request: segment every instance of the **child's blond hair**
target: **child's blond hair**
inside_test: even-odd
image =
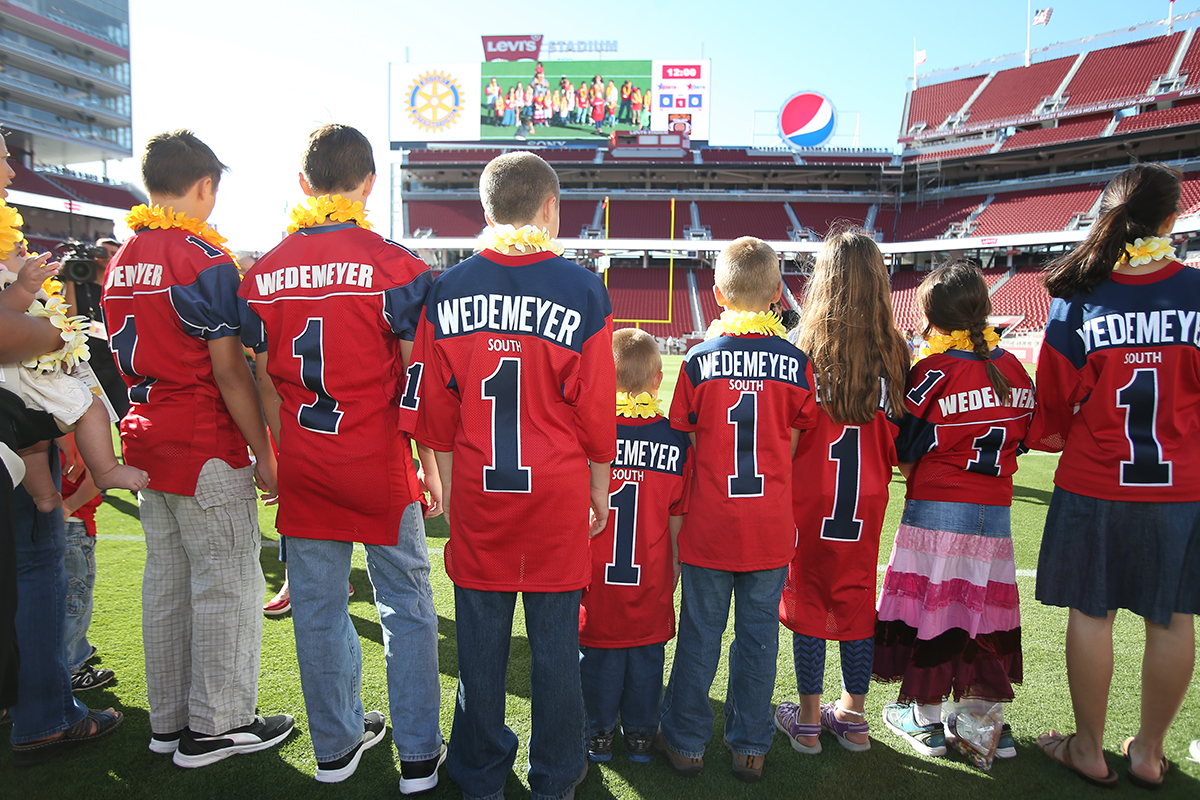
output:
[[[654,338],[643,330],[631,328],[614,331],[612,343],[616,372],[616,387],[619,392],[638,393],[651,390],[655,377],[662,372],[662,362],[657,343]]]
[[[525,224],[532,221],[547,198],[552,196],[557,200],[560,196],[559,180],[553,168],[542,158],[528,151],[518,151],[499,156],[491,160],[483,171],[480,181],[480,197],[486,215],[495,224]]]
[[[781,284],[781,273],[778,256],[770,246],[758,238],[747,236],[735,240],[721,252],[716,263],[715,282],[730,305],[735,309],[752,311],[767,310]]]

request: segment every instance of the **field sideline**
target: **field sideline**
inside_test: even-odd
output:
[[[867,702],[873,749],[867,754],[849,754],[825,734],[821,756],[800,756],[777,734],[761,784],[750,786],[734,780],[720,740],[721,710],[727,676],[724,659],[710,695],[718,723],[703,776],[692,780],[677,778],[660,755],[649,766],[628,763],[618,742],[612,764],[593,768],[576,795],[583,800],[598,798],[893,798],[1092,797],[1100,794],[1036,751],[1035,735],[1051,728],[1074,730],[1062,656],[1066,610],[1043,607],[1033,599],[1037,551],[1057,457],[1029,453],[1021,459],[1013,506],[1013,531],[1022,603],[1025,680],[1006,716],[1016,731],[1018,758],[997,762],[989,775],[974,769],[957,757],[922,759],[882,725],[879,709],[895,697],[894,688],[874,683]],[[127,492],[113,492],[96,517],[102,537],[97,546],[98,576],[91,639],[100,649],[98,665],[116,670],[117,683],[79,695],[92,708],[116,707],[127,715],[123,727],[106,740],[80,748],[40,767],[15,770],[8,755],[0,754],[0,797],[9,798],[251,798],[255,800],[398,796],[399,765],[390,743],[365,755],[356,775],[344,784],[323,787],[312,780],[315,768],[301,694],[289,617],[265,620],[259,698],[262,713],[294,713],[298,732],[278,748],[196,770],[182,770],[146,749],[150,739],[140,629],[140,588],[144,551],[136,504]],[[1140,620],[1125,611],[1118,616],[1116,664],[1106,737],[1110,765],[1124,775],[1119,743],[1137,730],[1142,632]],[[440,556],[449,531],[440,518],[427,525],[435,600],[439,614],[443,733],[449,737],[456,684],[453,592]],[[355,551],[352,580],[357,590],[349,605],[360,636],[364,660],[363,698],[366,709],[387,709],[380,631],[361,550]],[[508,719],[523,744],[505,790],[509,800],[531,796],[525,781],[525,746],[529,733],[529,653],[518,603],[508,683]],[[1185,761],[1189,740],[1200,737],[1200,689],[1195,680],[1166,746],[1172,766],[1160,798],[1200,798],[1200,765]],[[782,627],[775,701],[795,699],[790,636]],[[902,505],[903,483],[894,479],[879,562],[886,563]],[[264,546],[261,559],[270,597],[284,577],[275,546]],[[832,646],[828,656],[826,686],[831,698],[840,685],[837,649]],[[259,509],[265,542],[276,539],[273,509]],[[443,771],[441,785],[427,797],[452,799],[461,795]],[[672,389],[681,357],[666,357],[664,394]],[[1137,797],[1143,794],[1123,779],[1112,797]],[[8,728],[0,729],[0,748],[7,752]]]

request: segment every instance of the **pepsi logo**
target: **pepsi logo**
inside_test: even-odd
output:
[[[818,147],[826,143],[832,136],[836,128],[836,110],[829,98],[817,92],[799,92],[790,97],[780,109],[778,121],[780,135],[785,144],[797,149]]]

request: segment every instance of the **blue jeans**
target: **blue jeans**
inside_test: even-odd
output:
[[[455,585],[459,685],[446,772],[458,786],[467,800],[496,800],[503,797],[505,779],[516,758],[518,743],[515,733],[505,724],[506,677],[516,593],[472,590]],[[552,800],[565,797],[586,766],[585,716],[580,681],[578,631],[581,590],[571,592],[522,594],[527,636],[532,655],[531,681],[532,709],[528,778],[534,800]]]
[[[332,761],[350,752],[362,739],[364,710],[361,698],[362,661],[358,635],[348,612],[346,591],[351,567],[352,543],[289,536],[287,545],[290,595],[295,638],[303,692],[315,754],[318,762]],[[382,628],[393,741],[402,761],[421,761],[439,756],[443,744],[439,724],[438,634],[420,503],[411,503],[403,513],[397,545],[365,545],[367,567]]]
[[[619,711],[623,734],[652,736],[658,731],[666,642],[635,647],[610,649],[581,646],[580,668],[589,737],[614,731]]]
[[[83,521],[71,520],[65,523],[65,566],[68,584],[66,615],[65,641],[68,669],[73,674],[79,671],[91,654],[91,647],[87,635],[93,611],[93,595],[96,571],[95,552],[95,538],[88,535]]]
[[[682,602],[674,663],[662,705],[662,733],[672,750],[691,758],[701,758],[713,731],[714,716],[708,697],[720,660],[722,636],[727,624],[731,599],[735,599],[734,614],[735,637],[729,649],[729,676],[724,712],[725,720],[724,733],[734,752],[744,755],[764,756],[768,751],[775,731],[771,703],[775,682],[779,632],[778,609],[787,567],[751,572],[729,572],[682,564]]]
[[[14,725],[10,738],[11,744],[24,744],[57,734],[80,722],[87,715],[87,708],[74,699],[71,689],[71,674],[68,670],[64,642],[67,599],[67,579],[64,563],[64,520],[60,509],[47,513],[38,512],[30,496],[22,486],[15,489],[18,606],[17,613],[17,638],[20,654],[18,702],[10,710]],[[51,447],[48,455],[56,485],[60,485],[60,466],[57,448]]]

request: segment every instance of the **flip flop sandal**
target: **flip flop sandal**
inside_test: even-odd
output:
[[[1122,742],[1121,751],[1131,766],[1127,769],[1127,776],[1132,784],[1142,789],[1154,790],[1161,787],[1170,764],[1164,754],[1161,760],[1161,771],[1157,780],[1146,778],[1133,770],[1131,750],[1135,737],[1129,737]]]
[[[1116,772],[1109,767],[1107,775],[1103,777],[1097,777],[1083,771],[1074,764],[1069,747],[1071,741],[1077,735],[1073,733],[1064,737],[1060,734],[1054,734],[1046,744],[1038,743],[1038,747],[1052,760],[1066,767],[1088,783],[1103,788],[1113,788],[1119,783],[1119,777]]]
[[[104,737],[120,726],[124,718],[122,713],[111,709],[103,711],[89,710],[81,721],[65,731],[63,735],[54,739],[37,741],[27,744],[13,746],[13,766],[26,766],[35,765],[51,759],[73,746],[86,743]]]
[[[870,741],[859,743],[848,739],[846,734],[851,733],[869,734],[869,726],[865,720],[861,722],[847,722],[837,719],[835,712],[839,709],[837,704],[832,702],[821,705],[821,724],[823,728],[833,733],[843,747],[852,752],[864,752],[870,750]]]

